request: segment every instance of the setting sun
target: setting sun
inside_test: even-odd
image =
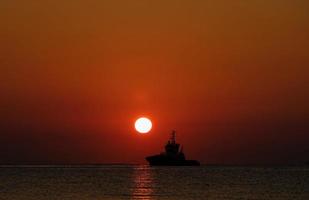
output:
[[[135,129],[140,133],[148,133],[152,128],[152,123],[150,119],[143,117],[138,119],[137,119],[135,123]]]

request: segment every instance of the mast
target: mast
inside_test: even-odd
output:
[[[175,144],[176,142],[176,132],[174,129],[171,134],[170,140],[172,144]]]

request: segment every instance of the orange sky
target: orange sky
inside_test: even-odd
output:
[[[55,163],[106,162],[143,162],[144,156],[161,151],[171,129],[177,129],[179,141],[183,144],[188,157],[198,159],[205,163],[298,163],[309,159],[309,117],[309,78],[309,2],[304,0],[242,0],[192,1],[178,0],[133,0],[49,1],[28,0],[30,1],[2,0],[0,4],[0,141],[0,163],[41,162]],[[148,115],[154,122],[154,128],[150,135],[139,136],[133,129],[134,120],[140,115]]]

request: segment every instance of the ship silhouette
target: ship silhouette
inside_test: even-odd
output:
[[[145,158],[149,163],[149,165],[154,166],[197,166],[201,164],[198,161],[194,160],[186,160],[185,155],[183,152],[183,147],[181,146],[180,148],[180,144],[176,143],[176,132],[172,130],[171,136],[169,140],[165,146],[165,152],[162,153],[157,155],[149,156]]]

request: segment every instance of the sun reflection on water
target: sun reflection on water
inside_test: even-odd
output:
[[[153,196],[154,191],[153,190],[154,187],[153,176],[151,168],[148,166],[138,166],[134,169],[133,180],[133,184],[134,184],[132,192],[132,199],[139,200],[152,200],[154,199]]]

